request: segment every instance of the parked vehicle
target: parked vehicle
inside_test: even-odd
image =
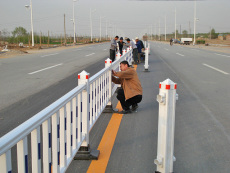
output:
[[[180,44],[181,44],[185,45],[183,44],[187,45],[191,45],[189,44],[192,43],[192,38],[181,38],[181,40]]]

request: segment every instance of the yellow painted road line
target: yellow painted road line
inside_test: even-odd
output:
[[[100,143],[97,149],[98,150],[100,151],[99,159],[97,160],[93,160],[90,165],[87,171],[87,173],[104,173],[106,170],[107,165],[111,154],[116,137],[118,131],[123,115],[121,114],[114,113],[112,116],[110,121],[108,125]],[[122,108],[120,103],[119,101],[116,108],[120,111],[122,110]],[[137,66],[138,65],[134,65],[135,70]]]
[[[90,165],[88,169],[87,173],[102,173],[106,171],[106,169],[112,150],[116,137],[123,115],[121,114],[114,113],[112,116],[110,121],[108,125],[100,143],[97,150],[99,150],[100,151],[99,160],[93,160]],[[120,103],[120,101],[117,106],[117,108],[120,112],[122,109]]]

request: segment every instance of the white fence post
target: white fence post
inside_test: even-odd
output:
[[[85,134],[85,139],[82,144],[81,146],[84,147],[88,147],[89,143],[89,117],[90,119],[89,112],[89,82],[88,84],[89,76],[90,74],[83,70],[79,75],[78,73],[78,85],[86,84],[86,91],[85,89],[82,93],[82,106],[83,104],[82,111],[82,132],[84,136]]]
[[[154,160],[154,162],[157,166],[157,170],[156,173],[172,173],[173,171],[173,161],[175,161],[176,160],[173,154],[174,154],[174,140],[175,118],[175,114],[176,100],[178,99],[178,95],[176,94],[177,84],[172,81],[168,79],[160,83],[159,87],[160,89],[158,97],[157,95],[157,100],[159,103],[159,109],[158,130],[158,138],[157,155],[157,159]]]
[[[148,66],[149,53],[147,52],[149,52],[148,48],[145,48],[145,66],[144,64],[145,71],[148,71],[149,64]]]
[[[86,89],[82,92],[82,130],[83,138],[85,138],[81,145],[81,146],[74,158],[76,160],[88,160],[93,159],[97,160],[99,156],[99,150],[92,150],[90,149],[89,138],[90,122],[90,118],[92,118],[90,115],[90,108],[89,110],[90,104],[89,102],[90,98],[90,93],[89,76],[90,74],[83,70],[79,75],[78,73],[78,85],[86,85]]]
[[[103,112],[106,113],[111,113],[112,111],[112,101],[111,103],[112,95],[112,79],[111,74],[112,76],[111,70],[111,68],[108,73],[109,73],[108,76],[108,84],[109,82],[108,86],[109,84],[108,89],[108,95],[109,101],[106,106],[106,107]],[[107,68],[111,66],[112,62],[112,60],[108,58],[108,59],[105,60],[105,68]]]
[[[148,53],[150,56],[150,43],[148,43]]]

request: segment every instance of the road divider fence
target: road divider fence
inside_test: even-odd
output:
[[[87,155],[86,157],[93,159],[99,152],[92,155],[89,145],[90,141],[89,137],[89,133],[107,105],[112,107],[111,99],[117,88],[117,85],[113,84],[111,78],[111,73],[112,69],[118,71],[121,61],[126,60],[132,65],[132,49],[128,48],[126,52],[124,51],[123,56],[118,55],[116,61],[113,62],[109,59],[105,60],[105,68],[100,71],[91,77],[86,71],[82,71],[78,76],[78,86],[28,120],[0,138],[0,167],[2,173],[19,172],[27,173],[28,172],[39,173],[43,172],[50,173],[61,173],[65,172],[72,161],[77,155],[81,148],[83,148],[83,153]],[[11,149],[16,146],[16,153]],[[14,166],[12,168],[12,162]]]

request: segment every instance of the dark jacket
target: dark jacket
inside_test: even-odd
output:
[[[139,39],[141,46],[141,47],[145,49],[143,42],[140,40]]]
[[[137,50],[138,48],[138,53],[142,53],[142,48],[140,40],[137,42],[136,41]]]

